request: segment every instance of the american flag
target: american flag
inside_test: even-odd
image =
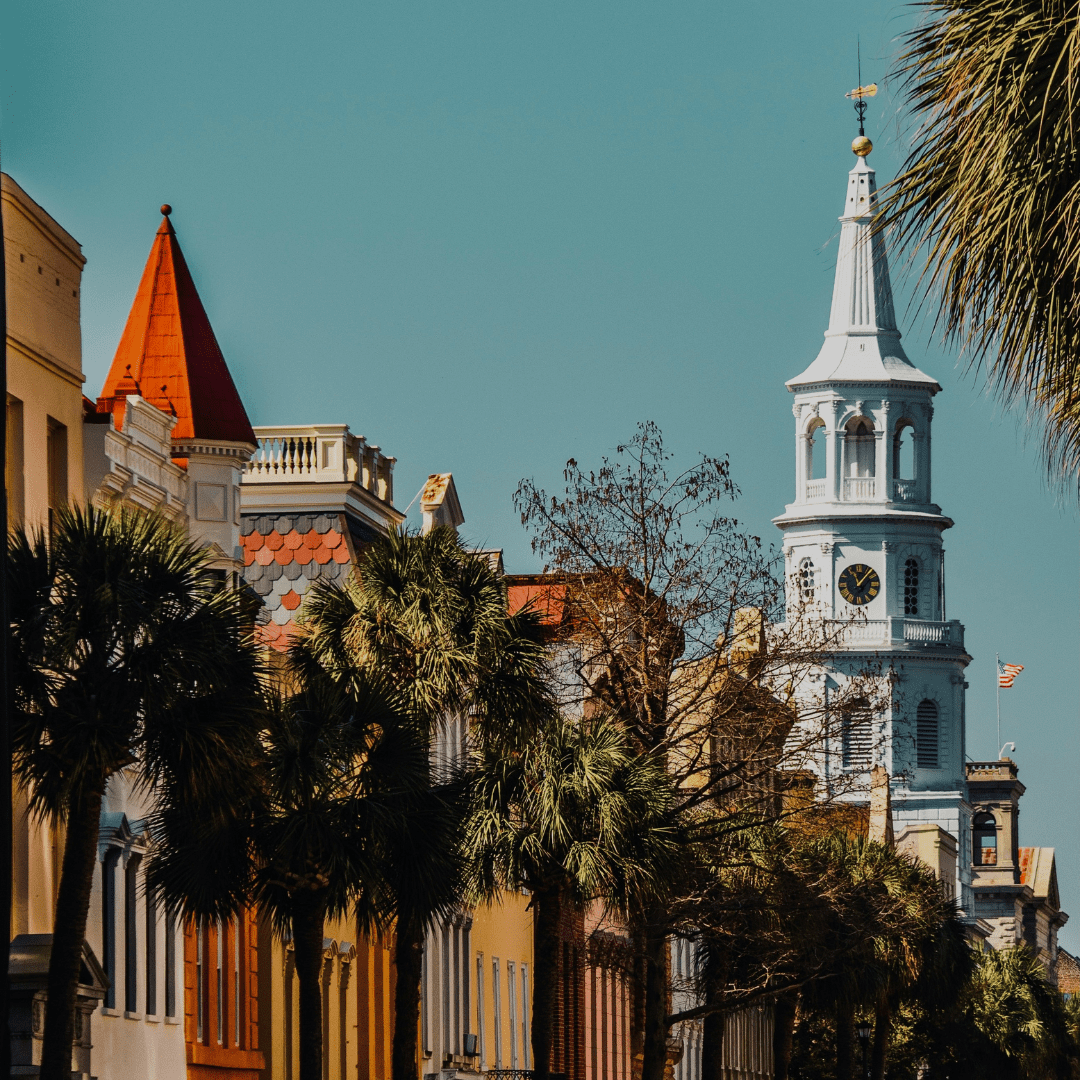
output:
[[[1010,664],[1004,664],[999,661],[998,666],[999,688],[1011,688],[1017,675],[1024,669],[1024,665]]]

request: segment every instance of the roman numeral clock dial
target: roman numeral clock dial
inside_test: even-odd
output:
[[[861,564],[852,564],[843,570],[838,580],[838,585],[841,595],[848,603],[858,606],[864,605],[876,597],[880,591],[880,580],[876,571],[871,567]]]

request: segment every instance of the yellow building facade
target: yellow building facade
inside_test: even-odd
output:
[[[78,242],[6,173],[0,179],[3,207],[8,322],[7,331],[7,485],[9,526],[47,527],[51,513],[73,496],[81,496],[83,487],[82,430],[82,364],[80,321],[81,275],[85,260]],[[28,821],[25,793],[17,790],[13,810],[12,934],[50,934],[61,854],[60,838],[52,828]]]

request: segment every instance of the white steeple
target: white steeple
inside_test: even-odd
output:
[[[867,801],[872,767],[882,765],[890,777],[893,829],[938,827],[941,844],[957,852],[955,865],[941,871],[966,913],[972,913],[970,844],[971,808],[967,801],[964,738],[966,654],[963,625],[946,617],[943,534],[954,524],[931,499],[931,432],[938,382],[911,364],[900,342],[883,237],[873,229],[876,200],[875,172],[864,159],[873,147],[862,131],[851,147],[859,159],[848,175],[828,330],[817,358],[802,374],[786,383],[793,396],[795,498],[774,521],[784,534],[788,616],[831,620],[836,643],[822,667],[799,688],[806,701],[826,710],[843,690],[869,676],[881,694],[872,714],[839,704],[839,732],[829,736],[814,769],[844,798]]]
[[[785,384],[791,389],[820,382],[900,382],[926,385],[935,392],[942,389],[936,381],[913,366],[902,348],[896,323],[892,290],[884,241],[880,233],[873,229],[873,217],[877,207],[875,172],[863,155],[849,174],[842,223],[829,324],[823,345],[815,361],[800,375]]]

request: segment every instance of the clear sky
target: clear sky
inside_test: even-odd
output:
[[[676,453],[729,454],[744,494],[739,514],[773,543],[780,539],[770,521],[793,495],[793,423],[785,383],[816,355],[826,323],[854,118],[842,94],[856,84],[855,39],[861,34],[864,81],[885,76],[909,16],[905,6],[866,0],[727,2],[326,2],[13,0],[4,19],[3,167],[80,241],[88,259],[82,292],[86,393],[96,397],[118,339],[165,202],[253,424],[344,422],[396,457],[396,501],[404,507],[430,471],[454,471],[472,540],[502,549],[512,572],[536,566],[510,501],[521,476],[553,487],[568,456],[591,465],[645,419],[656,419]],[[1015,740],[1024,784],[1021,843],[1056,846],[1064,907],[1075,915],[1061,940],[1080,950],[1079,515],[1047,487],[1032,439],[908,312],[905,340],[911,359],[943,384],[934,420],[934,498],[957,524],[946,536],[949,615],[966,623],[969,652],[968,751],[976,760],[996,756],[993,653],[1027,668],[1003,698],[1003,738]],[[867,120],[879,181],[891,179],[904,144],[893,96],[875,98]]]

